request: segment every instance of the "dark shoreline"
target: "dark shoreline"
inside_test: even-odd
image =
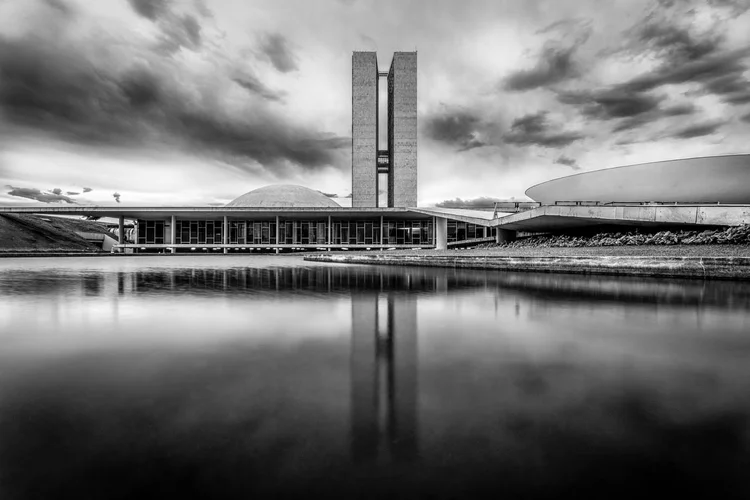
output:
[[[499,255],[430,255],[425,253],[407,255],[387,254],[365,254],[361,255],[345,254],[308,254],[303,258],[307,261],[354,264],[437,267],[505,271],[515,271],[580,274],[593,274],[703,279],[750,280],[750,257],[688,257],[666,256],[507,256]]]

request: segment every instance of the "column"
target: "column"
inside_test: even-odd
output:
[[[434,223],[435,227],[435,240],[436,250],[447,250],[447,218],[441,217],[435,217]]]
[[[118,237],[118,243],[121,245],[125,243],[124,219],[124,218],[123,214],[119,216]],[[125,251],[124,250],[123,248],[118,249],[121,253]]]
[[[171,251],[172,254],[176,253],[176,247],[174,246],[176,243],[176,216],[172,215],[171,218],[171,232],[170,230],[171,236],[170,234],[171,239],[170,242],[172,246]]]
[[[278,246],[280,242],[279,243],[280,229],[279,225],[280,223],[280,219],[278,215],[275,218],[275,241],[277,246],[275,250],[275,254],[279,254],[280,250]]]
[[[229,225],[228,216],[225,215],[223,218],[223,239],[224,245],[228,245],[229,243]],[[227,254],[228,252],[228,248],[225,246],[222,253]]]
[[[331,239],[332,231],[332,218],[329,214],[328,218],[327,235],[327,243],[329,247],[326,251],[330,251],[330,246],[332,243],[332,237]]]
[[[384,238],[383,237],[384,223],[384,219],[382,215],[380,217],[380,242],[379,242],[382,248]]]
[[[496,244],[500,244],[513,241],[516,239],[516,231],[512,230],[500,229],[498,226],[496,229],[496,234],[495,241],[496,239]]]

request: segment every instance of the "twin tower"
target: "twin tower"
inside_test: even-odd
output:
[[[379,72],[376,52],[354,52],[352,56],[352,207],[417,207],[417,52],[395,52],[388,72]],[[380,102],[380,78],[387,78],[387,121],[387,142],[380,137],[381,120],[379,116]],[[388,192],[386,202],[380,199],[380,191]]]

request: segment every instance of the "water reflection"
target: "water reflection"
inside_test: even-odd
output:
[[[356,463],[372,463],[377,459],[379,450],[396,460],[409,460],[415,457],[417,450],[417,314],[416,300],[413,296],[388,293],[381,301],[375,293],[360,293],[352,296],[351,386],[352,444],[352,456]],[[381,306],[385,306],[385,315],[380,314]]]
[[[0,277],[0,296],[68,296],[72,295],[101,296],[170,292],[193,294],[227,292],[234,296],[241,293],[300,292],[307,294],[342,293],[365,291],[404,291],[429,294],[443,294],[448,292],[490,290],[552,301],[609,301],[619,303],[630,303],[693,306],[712,306],[734,309],[750,309],[750,283],[725,281],[572,275],[556,274],[483,272],[464,270],[417,268],[321,266],[286,266],[282,267],[179,268],[107,271],[85,271],[58,269],[49,274],[27,269],[3,271]]]
[[[230,498],[303,496],[473,498],[480,496],[527,498],[678,495],[747,499],[750,487],[745,471],[750,467],[750,288],[747,283],[399,268],[314,265],[295,259],[144,259],[73,260],[30,266],[0,261],[0,498],[137,498],[158,493],[185,498]]]

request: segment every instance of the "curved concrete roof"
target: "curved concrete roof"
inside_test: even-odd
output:
[[[557,201],[640,202],[726,203],[731,204],[750,203],[750,154],[704,157],[653,162],[599,170],[572,175],[538,184],[526,190],[526,196],[544,204],[552,204]]]
[[[242,195],[228,203],[225,207],[289,207],[312,208],[337,208],[341,206],[320,192],[298,185],[269,185],[251,191]]]

